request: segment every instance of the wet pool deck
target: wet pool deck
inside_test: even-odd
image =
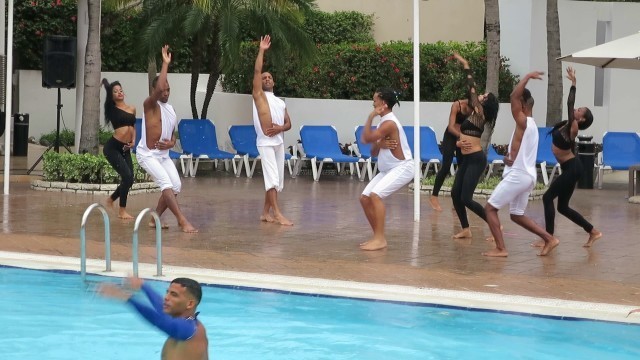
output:
[[[470,213],[473,239],[453,240],[450,236],[460,228],[449,197],[441,197],[442,213],[431,210],[426,193],[422,195],[420,223],[413,222],[413,193],[406,188],[386,200],[388,249],[372,252],[361,251],[357,246],[372,234],[357,199],[366,184],[348,176],[323,175],[318,183],[308,176],[286,179],[280,203],[286,215],[296,224],[291,228],[258,221],[264,198],[263,180],[260,174],[249,179],[218,171],[199,170],[197,178],[183,178],[183,192],[178,198],[184,213],[199,230],[198,234],[181,233],[174,217],[168,212],[163,218],[171,228],[162,232],[164,263],[181,266],[375,283],[461,290],[640,306],[640,240],[640,205],[628,204],[626,182],[606,180],[602,190],[576,190],[571,204],[605,234],[590,250],[582,247],[587,238],[586,233],[561,215],[557,216],[556,235],[562,242],[548,257],[536,257],[537,250],[529,246],[536,237],[511,222],[504,210],[501,214],[509,258],[485,258],[479,254],[492,247],[484,240],[490,232],[482,220]],[[2,219],[0,233],[0,251],[79,256],[79,232],[82,215],[90,204],[103,200],[107,196],[36,191],[30,189],[27,176],[12,176],[10,195],[2,197]],[[134,221],[120,221],[112,210],[111,221],[112,256],[114,260],[130,261]],[[104,257],[102,218],[97,211],[91,217],[87,226],[88,252],[90,258]],[[140,262],[155,263],[154,229],[140,229]],[[135,216],[144,208],[155,207],[159,193],[130,195],[128,209]],[[529,203],[528,215],[540,224],[544,223],[542,201],[538,200]]]

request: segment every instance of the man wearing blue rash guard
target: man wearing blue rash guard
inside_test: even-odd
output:
[[[100,288],[100,293],[104,296],[121,300],[130,304],[148,321],[169,336],[162,349],[162,360],[208,360],[208,341],[205,328],[201,322],[196,319],[198,314],[196,310],[202,296],[201,286],[196,281],[186,278],[177,278],[172,281],[166,293],[164,299],[140,278],[127,278],[126,286],[117,286],[113,284],[103,284]],[[148,299],[148,303],[136,299],[133,295],[137,290],[142,290]]]

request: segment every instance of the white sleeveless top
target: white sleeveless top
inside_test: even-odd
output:
[[[538,142],[539,137],[536,123],[532,117],[527,117],[527,125],[525,129],[519,151],[513,164],[511,167],[505,166],[503,177],[504,177],[511,171],[521,171],[530,175],[535,183],[537,177],[536,162]],[[516,130],[513,131],[509,146],[509,153],[511,150],[511,143]]]
[[[173,107],[169,104],[158,101],[158,105],[160,106],[161,113],[162,129],[160,139],[172,139],[176,124],[177,123],[176,114]],[[139,154],[147,156],[154,156],[160,158],[169,158],[169,150],[149,149],[146,143],[146,123],[143,111],[141,131],[141,136],[136,151]]]
[[[256,106],[254,100],[253,105],[253,121],[257,136],[257,146],[274,146],[283,144],[284,140],[283,131],[272,137],[265,135],[262,130]],[[286,108],[285,102],[279,98],[275,96],[273,92],[264,91],[270,108],[272,123],[280,126],[284,125],[284,119]]]
[[[391,112],[381,118],[379,122],[378,127],[385,121],[393,121],[398,129],[400,143],[405,160],[397,159],[389,149],[380,149],[378,155],[378,167],[379,171],[384,172],[388,171],[405,162],[405,161],[412,160],[412,155],[404,129],[393,112]]]

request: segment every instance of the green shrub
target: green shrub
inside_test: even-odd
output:
[[[75,142],[75,132],[71,130],[65,129],[60,131],[60,145],[70,147],[74,146]],[[54,143],[56,136],[56,131],[54,130],[49,133],[44,134],[40,136],[39,144],[44,146],[48,146]],[[113,136],[113,131],[101,128],[98,135],[99,139],[99,144],[103,145]]]
[[[475,189],[495,189],[499,183],[502,179],[502,176],[490,176],[488,179],[483,177]],[[435,180],[435,175],[431,176],[428,176],[424,179],[422,179],[422,185],[434,186]],[[448,176],[443,183],[443,187],[447,187],[451,188],[453,186],[454,178],[453,176]],[[533,190],[543,190],[547,188],[542,182],[537,182]]]
[[[117,173],[111,166],[103,155],[80,154],[58,153],[51,151],[44,154],[43,162],[43,179],[47,181],[56,181],[78,183],[95,183],[104,184],[119,183],[120,177]],[[135,157],[132,157],[134,168],[134,178],[136,182],[146,181],[147,176],[143,169],[138,165]]]
[[[266,69],[274,75],[279,97],[369,100],[377,87],[388,86],[401,91],[400,100],[412,100],[413,92],[413,57],[412,42],[392,42],[379,45],[371,43],[318,45],[316,61],[309,65],[301,64],[295,57],[283,65],[269,64],[268,56]],[[485,42],[449,43],[421,44],[420,72],[421,101],[448,102],[465,96],[466,90],[465,78],[461,66],[450,56],[454,50],[459,52],[469,60],[478,87],[482,91],[485,86],[484,82],[486,70],[486,46]],[[222,83],[225,91],[250,94],[254,60],[258,47],[252,43],[244,43],[241,49],[242,59],[234,70],[226,73]],[[503,57],[500,71],[499,96],[501,101],[508,101],[508,96],[519,79],[509,71],[509,66]]]

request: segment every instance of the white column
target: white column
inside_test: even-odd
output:
[[[79,145],[81,133],[84,89],[84,68],[87,42],[88,40],[88,29],[89,25],[88,14],[88,0],[78,0],[77,5],[77,33],[76,72],[76,98],[75,121],[75,143],[74,150],[76,154],[79,150]]]
[[[4,168],[4,194],[9,195],[10,175],[10,150],[11,128],[10,124],[13,118],[11,115],[12,109],[12,78],[13,66],[12,62],[13,52],[13,9],[14,11],[13,1],[9,1],[7,16],[8,20],[7,27],[7,48],[5,88],[6,100],[5,115],[6,113],[5,130],[5,145]],[[3,11],[2,17],[4,20],[4,10]],[[4,3],[2,7],[4,9]]]

